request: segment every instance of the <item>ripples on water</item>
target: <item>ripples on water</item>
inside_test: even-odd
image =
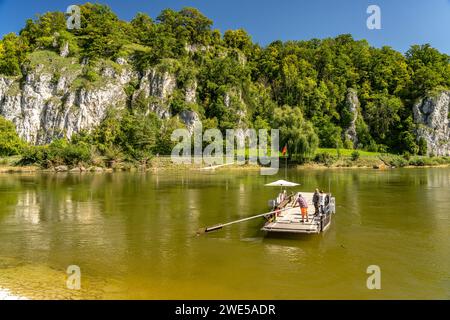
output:
[[[450,217],[450,169],[437,168],[381,171],[371,170],[288,171],[288,179],[302,184],[299,190],[311,191],[318,186],[327,190],[330,181],[337,200],[337,213],[329,230],[325,234],[304,236],[266,235],[259,230],[264,220],[249,221],[207,235],[195,236],[199,227],[228,221],[267,211],[267,200],[275,197],[278,190],[264,187],[265,183],[284,177],[261,176],[256,172],[219,171],[215,174],[187,173],[161,173],[157,174],[127,173],[70,175],[64,174],[0,175],[0,287],[23,296],[52,299],[113,298],[157,299],[174,298],[271,298],[290,299],[357,298],[361,299],[384,298],[449,298],[450,269]],[[75,264],[82,269],[82,291],[74,292],[65,288],[66,267]],[[373,264],[380,265],[382,273],[382,291],[371,291],[366,288],[366,268]]]

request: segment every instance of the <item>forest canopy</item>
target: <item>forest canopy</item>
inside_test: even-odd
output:
[[[0,74],[8,76],[21,76],[21,66],[26,63],[29,54],[38,50],[50,50],[58,52],[63,44],[67,44],[71,56],[81,61],[103,59],[114,61],[118,58],[127,58],[139,72],[170,60],[179,83],[198,81],[196,106],[189,106],[175,95],[170,102],[173,116],[187,108],[195,110],[206,124],[223,130],[239,126],[258,128],[281,128],[282,142],[291,145],[292,150],[306,157],[318,147],[343,147],[375,151],[418,154],[420,147],[414,136],[414,124],[412,120],[412,105],[421,97],[433,91],[450,88],[450,57],[427,44],[411,46],[405,55],[389,47],[374,48],[365,40],[355,40],[349,33],[332,38],[303,41],[275,41],[266,46],[256,44],[244,29],[221,32],[212,28],[214,22],[194,8],[184,8],[179,11],[165,9],[154,19],[144,13],[139,13],[130,21],[122,21],[108,6],[87,3],[81,6],[81,29],[67,30],[64,12],[49,12],[28,20],[18,35],[11,33],[0,39]],[[158,146],[156,129],[162,127],[159,119],[145,118],[142,123],[134,117],[133,110],[119,123],[121,137],[109,137],[110,141],[116,141],[125,151],[137,156],[142,152],[167,152],[169,146]],[[345,134],[352,117],[348,110],[348,90],[356,91],[359,101],[356,128],[358,142],[349,141]],[[239,92],[232,96],[239,110],[229,108],[224,98],[228,92]],[[135,139],[149,141],[143,145],[132,143]],[[167,136],[160,138],[167,142]]]

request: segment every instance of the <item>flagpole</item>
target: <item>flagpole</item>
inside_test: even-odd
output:
[[[287,155],[285,155],[285,180],[287,180]]]

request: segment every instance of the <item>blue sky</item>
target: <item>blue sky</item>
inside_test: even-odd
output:
[[[163,8],[179,9],[185,6],[195,6],[214,21],[214,27],[222,31],[229,29],[245,28],[256,42],[265,45],[274,40],[300,40],[331,37],[344,33],[350,33],[357,39],[365,38],[374,46],[388,45],[404,53],[413,44],[429,44],[450,55],[450,0],[322,0],[219,0],[113,0],[96,2],[107,4],[123,19],[129,20],[138,12],[145,12],[155,18]],[[0,0],[0,36],[10,32],[18,32],[23,26],[26,19],[34,17],[36,13],[43,13],[47,11],[65,11],[68,5],[83,3],[73,0]],[[369,4],[376,4],[381,8],[382,30],[368,30],[366,26],[367,15],[366,10]]]

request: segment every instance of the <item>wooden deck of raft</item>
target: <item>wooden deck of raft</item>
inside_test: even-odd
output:
[[[292,207],[296,197],[293,197],[294,200],[286,205],[287,210],[283,211],[276,217],[275,221],[266,223],[261,230],[271,232],[303,233],[319,233],[325,230],[321,230],[320,223],[320,217],[314,215],[315,209],[313,203],[312,204],[313,193],[300,192],[307,202],[308,204],[308,223],[305,218],[305,223],[302,223],[302,218],[301,213],[299,207]],[[328,228],[330,224],[329,222],[324,229]]]

